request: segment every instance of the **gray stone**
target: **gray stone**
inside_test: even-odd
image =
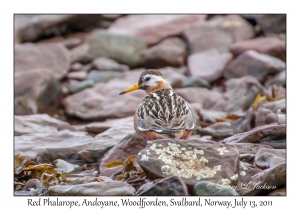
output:
[[[67,129],[68,130],[74,131],[77,129],[69,124],[69,123],[53,118],[46,114],[34,114],[36,115],[15,116],[14,117],[15,124],[14,125],[14,135],[17,136],[28,134],[45,133],[55,133],[58,131]]]
[[[64,45],[59,43],[49,44],[39,44],[28,43],[24,44],[16,44],[14,50],[14,68],[15,72],[23,72],[36,69],[40,69],[40,71],[46,69],[50,69],[54,78],[57,79],[62,79],[69,70],[70,68],[70,64],[71,60],[69,52],[64,46]]]
[[[176,94],[177,93],[185,99],[190,103],[197,103],[201,105],[201,108],[208,109],[210,109],[222,95],[220,92],[212,90],[208,90],[207,88],[194,87],[191,87],[187,88],[175,89]]]
[[[135,132],[131,134],[129,134],[126,136],[118,143],[113,147],[101,158],[100,167],[100,171],[104,170],[105,168],[105,164],[110,162],[117,161],[124,161],[131,155],[137,154],[138,152],[146,147],[147,141],[142,137]]]
[[[211,49],[190,55],[187,62],[188,64],[189,70],[192,76],[197,77],[204,79],[209,82],[212,82],[222,77],[223,75],[224,70],[228,63],[232,60],[233,56],[229,53],[222,53],[224,54],[219,53],[217,49]]]
[[[137,157],[138,162],[150,179],[163,178],[173,175],[179,176],[186,183],[190,190],[192,190],[193,186],[200,181],[211,181],[215,183],[221,181],[230,185],[236,185],[237,181],[239,162],[239,154],[237,148],[231,145],[223,144],[209,140],[203,140],[199,138],[191,138],[185,141],[172,139],[157,140],[153,142],[148,141],[146,148],[139,153]]]
[[[69,31],[82,31],[96,25],[100,21],[104,18],[98,14],[16,14],[15,19],[15,23],[17,24],[17,28],[19,36],[22,42],[30,42],[35,41],[44,36],[56,36],[65,34]]]
[[[269,78],[269,80],[268,78],[264,84],[265,87],[268,87],[274,84],[277,84],[281,86],[286,86],[286,70],[282,71],[274,76]]]
[[[133,117],[131,116],[129,117],[117,119],[109,119],[102,122],[93,122],[87,125],[86,124],[86,129],[89,133],[90,132],[98,134],[103,132],[113,127],[114,126],[125,126],[133,123]]]
[[[19,136],[14,136],[15,146],[15,152],[20,152],[22,156],[26,158],[26,160],[30,160],[34,161],[38,163],[49,163],[57,159],[62,159],[67,160],[72,159],[74,160],[79,158],[78,152],[93,142],[93,138],[86,135],[86,132],[72,132],[67,130],[63,130],[55,133],[38,133],[30,134]]]
[[[62,97],[61,86],[60,82],[56,79],[55,79],[51,70],[45,69],[34,69],[36,70],[24,71],[15,73],[14,82],[14,114],[19,115],[24,115],[42,113],[46,113],[52,116],[56,113],[60,105],[60,101]]]
[[[161,68],[167,66],[179,67],[184,65],[186,59],[187,53],[187,48],[185,42],[183,42],[180,38],[174,37],[170,37],[172,38],[167,38],[158,44],[148,49],[145,54],[144,62],[144,66],[149,69],[152,68]]]
[[[96,162],[105,155],[107,151],[122,141],[127,135],[135,132],[133,126],[133,121],[131,125],[131,123],[125,124],[116,124],[107,130],[101,133],[96,136],[95,137],[92,144],[88,145],[79,152],[80,158],[87,162]]]
[[[192,14],[185,15],[179,14],[173,15],[169,15],[165,14],[161,15],[147,14],[143,15],[139,14],[140,15],[129,15],[122,17],[117,20],[109,27],[108,31],[114,33],[132,35],[137,36],[143,39],[148,45],[152,45],[157,43],[163,39],[172,36],[181,34],[184,30],[188,28],[194,24],[202,24],[205,20],[207,16],[205,15],[190,15]]]
[[[233,131],[232,126],[230,122],[217,122],[209,126],[204,128],[200,128],[199,131],[201,136],[205,135],[209,135],[213,137],[215,139],[222,139],[233,135]]]
[[[183,85],[186,87],[200,87],[211,88],[211,86],[209,82],[208,82],[204,79],[196,77],[188,77],[183,81]]]
[[[188,196],[188,190],[186,185],[183,180],[179,177],[175,175],[176,176],[171,176],[164,179],[152,185],[151,187],[140,193],[139,192],[139,196]]]
[[[79,71],[75,72],[71,72],[66,75],[67,79],[79,80],[80,81],[85,80],[87,76],[87,72],[85,71]]]
[[[284,62],[277,58],[269,56],[269,55],[262,54],[252,50],[249,50],[244,52],[235,59],[229,63],[224,73],[224,77],[227,78],[235,78],[242,77],[246,75],[251,75],[255,77],[261,82],[266,80],[267,75],[279,73],[281,71],[285,70],[286,66]]]
[[[213,48],[217,49],[220,52],[224,52],[228,51],[228,49],[231,43],[233,43],[233,38],[226,32],[221,29],[216,27],[210,26],[206,24],[206,25],[195,26],[191,26],[191,27],[184,31],[184,36],[187,40],[190,54],[192,54],[203,51]]]
[[[286,185],[286,164],[287,163],[283,162],[271,168],[267,169],[255,174],[255,175],[251,176],[251,180],[248,180],[248,185],[249,186],[245,187],[245,190],[242,195],[250,196],[259,195],[265,195],[276,189],[277,189]]]
[[[286,31],[286,14],[259,14],[261,15],[257,15],[257,22],[260,27],[265,34],[274,34],[285,33]]]
[[[68,92],[72,94],[79,92],[87,88],[89,88],[93,87],[95,83],[94,80],[87,80],[83,81],[73,85],[70,87]]]
[[[278,58],[284,61],[286,60],[286,47],[285,42],[276,37],[258,37],[256,38],[247,40],[239,42],[234,43],[230,45],[230,52],[236,57],[244,52],[248,50],[254,50],[260,53],[270,55],[270,56]]]
[[[107,181],[103,182],[94,182],[82,184],[74,185],[57,185],[49,187],[48,194],[51,196],[130,196],[134,195],[135,191],[134,187],[130,185],[120,181]]]
[[[93,70],[88,74],[87,79],[88,80],[92,80],[96,83],[105,83],[112,79],[116,78],[122,75],[123,74],[119,72],[109,71],[101,71]]]
[[[261,148],[257,153],[255,157],[255,162],[256,166],[262,169],[265,169],[274,167],[279,164],[283,162],[286,162],[286,149],[273,149]]]
[[[201,181],[195,185],[193,189],[193,195],[198,196],[238,196],[239,194],[235,191],[235,187],[227,185],[220,184],[207,181]]]
[[[101,31],[96,31],[92,33],[88,39],[87,43],[89,44],[89,48],[88,53],[86,56],[86,60],[92,60],[99,57],[107,57],[115,60],[120,63],[125,64],[131,67],[139,66],[142,62],[142,54],[146,49],[146,43],[141,39],[137,37],[126,35],[115,34],[99,30]]]
[[[279,100],[273,101],[268,101],[262,104],[261,107],[271,110],[274,113],[285,113],[286,111],[286,99],[284,98]]]
[[[252,129],[252,123],[254,116],[253,112],[253,108],[251,106],[246,112],[245,116],[242,118],[237,119],[232,122],[232,126],[234,133],[235,134],[239,133],[246,132]]]
[[[258,93],[262,95],[267,95],[267,91],[260,83],[255,77],[248,75],[241,78],[231,79],[227,80],[225,83],[226,92],[219,97],[217,101],[209,108],[213,109],[228,112],[233,112],[241,109],[244,110],[248,110],[253,103]]]
[[[214,16],[212,19],[208,20],[209,24],[220,29],[228,34],[229,34],[231,38],[232,36],[233,42],[237,42],[250,39],[254,37],[255,35],[254,27],[240,15],[226,15],[222,16]]]
[[[93,60],[92,65],[92,67],[96,68],[97,70],[108,71],[114,71],[123,72],[129,70],[129,67],[126,65],[120,64],[118,63],[114,60],[104,57],[100,57]]]
[[[224,143],[241,143],[245,142],[256,143],[263,143],[274,140],[275,141],[285,138],[286,132],[286,124],[279,124],[281,125],[275,124],[271,124],[269,125],[265,125],[256,127],[250,131],[238,134],[236,134],[221,141]]]
[[[253,176],[257,176],[255,175],[257,174],[263,171],[263,170],[257,167],[250,162],[251,163],[242,161],[240,162],[239,175],[238,184],[236,190],[239,194],[243,196],[249,192],[253,188],[253,184],[256,184],[254,183],[253,182]]]
[[[283,188],[275,190],[268,194],[268,196],[286,196],[286,188]]]

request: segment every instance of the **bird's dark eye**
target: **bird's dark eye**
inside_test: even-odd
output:
[[[145,80],[145,81],[149,81],[150,79],[150,77],[146,77]]]

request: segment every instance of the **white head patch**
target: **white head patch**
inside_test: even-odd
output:
[[[146,75],[142,78],[144,78],[144,84],[146,84],[148,86],[156,86],[158,82],[165,80],[161,77],[156,75]],[[147,81],[145,80],[148,76],[150,78],[151,79]]]

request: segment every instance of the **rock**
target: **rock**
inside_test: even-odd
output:
[[[135,191],[135,188],[130,185],[120,181],[108,181],[104,182],[94,182],[82,184],[74,185],[58,185],[49,187],[48,194],[51,196],[130,196],[134,195]]]
[[[185,30],[183,34],[188,43],[189,54],[193,54],[199,52],[205,51],[210,49],[213,48],[217,49],[220,52],[227,52],[229,47],[232,42],[233,44],[233,39],[229,34],[222,30],[222,29],[204,24],[206,25],[194,26],[193,26]]]
[[[257,153],[255,157],[255,165],[260,168],[263,169],[272,168],[279,164],[283,162],[286,162],[286,149],[275,149],[261,148]]]
[[[187,53],[187,47],[185,43],[180,38],[174,37],[170,37],[172,38],[167,38],[158,44],[148,49],[145,54],[144,62],[144,66],[149,69],[153,68],[158,69],[156,68],[161,68],[167,66],[179,67],[184,65],[186,59]]]
[[[121,76],[117,78],[111,80],[104,84],[100,84],[96,85],[92,88],[84,90],[80,92],[67,97],[61,102],[65,108],[66,112],[70,115],[80,117],[84,119],[102,119],[102,120],[110,118],[121,118],[134,115],[136,109],[145,95],[145,91],[135,91],[131,93],[120,96],[119,93],[125,89],[131,86],[137,82],[142,70],[135,70],[126,72]]]
[[[30,134],[19,136],[15,136],[15,152],[20,152],[25,159],[34,161],[38,163],[49,163],[56,159],[62,159],[67,160],[72,159],[74,160],[79,158],[78,152],[88,145],[92,143],[94,139],[91,137],[86,135],[86,132],[72,132],[67,130],[63,130],[55,133],[40,133]]]
[[[32,195],[31,191],[14,191],[14,196],[32,196]]]
[[[14,81],[14,114],[19,115],[24,115],[42,113],[48,113],[50,116],[56,113],[60,105],[60,101],[62,97],[61,88],[60,82],[54,78],[50,70],[44,69],[36,69],[29,71],[15,72]]]
[[[146,147],[147,141],[142,137],[136,133],[135,132],[131,134],[129,134],[113,147],[101,158],[100,169],[102,172],[105,168],[105,164],[110,162],[117,161],[124,161],[131,155],[137,154],[138,152]]]
[[[228,112],[233,112],[241,109],[244,110],[248,110],[253,103],[255,98],[259,92],[262,96],[267,94],[267,90],[263,87],[255,77],[248,75],[241,78],[235,79],[230,79],[225,82],[225,86],[226,92],[218,98],[215,102],[210,108],[213,109]]]
[[[119,166],[108,168],[106,168],[102,171],[101,171],[100,175],[103,176],[111,177],[112,176],[117,173],[122,171],[123,170],[123,166],[121,165]]]
[[[100,57],[93,60],[92,65],[92,67],[96,68],[97,70],[106,71],[112,71],[123,72],[129,70],[129,67],[126,65],[120,64],[113,60],[105,57]]]
[[[286,99],[284,98],[279,100],[273,101],[268,101],[262,104],[261,107],[271,110],[274,113],[285,113],[286,111]]]
[[[233,130],[230,122],[216,122],[218,123],[214,123],[214,124],[204,128],[201,128],[199,129],[200,135],[209,135],[213,137],[214,139],[218,139],[225,138],[229,136],[233,135]]]
[[[119,72],[109,71],[101,71],[93,70],[88,74],[87,78],[88,80],[92,80],[96,83],[105,83],[112,79],[119,77],[123,74]]]
[[[45,14],[40,14],[36,15],[28,14],[23,14],[21,15],[19,14],[15,16],[15,21],[18,26],[18,32],[20,36],[22,42],[29,42],[36,41],[44,37],[63,35],[71,31],[82,31],[91,27],[95,25],[104,18],[100,15],[96,14],[90,15],[92,14],[69,14],[65,15],[59,14],[51,14],[53,15]]]
[[[264,33],[268,35],[274,34],[285,33],[286,31],[286,14],[266,14],[264,15],[260,14],[262,15],[257,15],[257,23],[261,28]]]
[[[224,73],[224,77],[227,78],[236,78],[241,77],[247,75],[251,75],[255,77],[261,82],[265,81],[267,76],[271,74],[275,74],[285,69],[286,67],[285,63],[282,61],[280,59],[263,54],[257,52],[252,50],[249,50],[244,52],[231,62],[228,65]]]
[[[73,72],[73,71],[76,72],[84,70],[83,69],[83,64],[77,62],[77,63],[72,64],[70,68],[70,71]]]
[[[261,172],[263,171],[257,167],[256,166],[249,163],[244,162],[240,162],[239,176],[238,183],[236,190],[241,196],[243,196],[253,189],[253,184],[257,184],[255,183],[253,182],[253,178],[251,177],[255,176]],[[260,183],[256,183],[258,184]]]
[[[249,186],[245,187],[245,190],[242,195],[249,196],[260,195],[264,195],[269,193],[274,190],[285,186],[286,184],[286,163],[284,162],[279,164],[278,164],[274,167],[264,170],[251,176],[251,180],[248,181],[248,185]]]
[[[226,32],[232,37],[234,43],[235,42],[236,42],[253,38],[255,35],[254,29],[252,25],[247,21],[239,15],[226,15],[221,18],[217,18],[220,20],[215,20],[213,24],[214,25],[219,28]]]
[[[253,50],[258,52],[262,54],[266,54],[270,56],[278,58],[284,61],[286,60],[286,47],[285,42],[276,37],[260,37],[252,39],[238,42],[237,42],[230,45],[230,52],[236,57],[244,52],[249,50]]]
[[[268,196],[286,196],[286,188],[281,188],[283,189],[279,189],[275,190],[268,194]]]
[[[286,124],[286,114],[277,114],[278,124]]]
[[[245,142],[256,143],[262,143],[262,141],[269,141],[274,140],[278,138],[280,138],[286,135],[286,124],[276,125],[278,124],[273,124],[269,125],[265,125],[256,127],[253,129],[247,132],[236,134],[221,141],[221,142],[226,143],[241,143]]]
[[[85,71],[79,71],[77,72],[71,72],[66,75],[67,78],[70,79],[77,80],[81,81],[86,79],[87,77],[87,72]]]
[[[88,145],[79,152],[80,158],[87,162],[96,162],[105,155],[107,151],[122,141],[127,135],[132,133],[134,132],[133,123],[132,121],[132,123],[124,124],[117,124],[117,123],[112,127],[96,136],[95,137],[92,144]]]
[[[61,159],[57,159],[53,161],[53,163],[54,169],[61,173],[68,173],[78,170],[82,169],[83,167],[69,163],[66,161]]]
[[[58,43],[52,44],[37,44],[28,43],[24,44],[15,44],[14,53],[14,68],[15,72],[22,72],[35,69],[40,69],[41,71],[45,69],[50,69],[54,78],[58,79],[62,79],[67,72],[69,71],[71,59],[68,51],[63,44]]]
[[[200,107],[198,108],[194,106],[196,105],[200,105],[198,104],[192,103],[194,104],[190,104],[196,111],[197,115],[199,115],[201,122],[206,123],[210,123],[208,124],[215,123],[220,119],[225,119],[228,114],[228,113],[220,111],[213,110],[209,109],[204,109]]]
[[[99,30],[100,31],[94,31],[89,37],[87,41],[89,45],[89,49],[87,54],[84,59],[87,60],[93,60],[99,57],[107,57],[115,60],[120,63],[128,65],[130,67],[135,67],[139,66],[142,62],[142,55],[146,49],[146,43],[141,39],[137,37],[126,35],[122,35]]]
[[[82,40],[80,38],[74,37],[70,37],[72,38],[68,38],[63,41],[64,46],[68,49],[72,49],[80,45],[81,43],[82,45]]]
[[[61,102],[65,108],[67,113],[70,115],[83,118],[84,119],[98,119],[102,120],[110,118],[121,118],[129,116],[133,116],[138,106],[141,102],[146,93],[142,90],[133,92],[120,96],[119,94],[120,92],[138,82],[138,78],[139,78],[144,69],[139,69],[125,72],[119,77],[111,80],[104,84],[97,84],[92,88],[84,90],[80,92],[67,97]],[[185,76],[177,71],[181,69],[175,69],[170,67],[168,68],[159,69],[166,77],[169,81],[172,86],[182,86]],[[120,73],[118,72],[104,72],[107,73]]]
[[[167,177],[171,175],[176,175],[182,178],[182,180],[186,183],[190,190],[192,190],[193,186],[199,182],[199,180],[210,181],[217,183],[222,180],[230,185],[235,185],[236,181],[234,178],[238,171],[239,157],[239,153],[235,146],[222,144],[217,142],[202,140],[198,138],[191,138],[185,141],[173,139],[168,139],[152,141],[148,141],[146,148],[139,153],[137,158],[138,162],[150,179],[161,178]]]
[[[188,190],[186,185],[182,179],[178,176],[174,175],[169,177],[168,177],[156,183],[146,190],[139,194],[139,196],[188,196]]]
[[[262,107],[260,107],[259,110],[265,110],[262,112],[257,112],[255,120],[255,127],[267,124],[286,124],[286,114],[282,114],[272,113],[272,111],[268,109],[266,109]]]
[[[252,154],[256,155],[258,151],[262,150],[263,149],[273,149],[273,148],[267,145],[262,144],[248,143],[227,143],[235,146],[236,146],[239,151],[240,154]]]
[[[211,87],[210,83],[205,80],[201,78],[195,77],[187,77],[183,82],[184,87],[204,87],[210,89],[208,88],[212,88]]]
[[[279,84],[273,84],[273,85],[268,87],[267,89],[267,93],[264,95],[270,96],[268,97],[272,99],[271,100],[275,101],[280,100],[284,98],[286,98],[286,88],[283,87],[278,85]]]
[[[255,157],[255,155],[251,154],[240,154],[240,161],[243,162],[248,163],[252,163]]]
[[[87,88],[89,88],[93,87],[95,83],[94,80],[84,80],[86,81],[82,81],[77,83],[73,85],[69,88],[68,92],[72,94],[79,92]]]
[[[268,87],[274,84],[279,84],[277,85],[284,86],[285,88],[286,84],[286,70],[282,71],[274,76],[269,78],[269,80],[268,78],[264,84],[265,87]]]
[[[87,57],[89,50],[89,45],[85,43],[83,44],[82,44],[70,50],[71,62],[72,63],[80,62],[85,63],[90,61],[85,57]]]
[[[209,82],[213,82],[223,76],[223,72],[228,63],[232,60],[232,56],[230,53],[226,53],[220,54],[217,49],[208,49],[210,50],[203,51],[198,53],[192,54],[188,57],[188,64],[189,70],[192,76],[197,77],[204,79]]]
[[[65,130],[66,129],[71,131],[75,131],[76,129],[68,123],[57,119],[53,118],[46,114],[37,114],[33,115],[19,116],[14,115],[14,135],[17,136],[28,134],[45,133],[55,133],[61,130]]]
[[[255,125],[254,127],[262,126],[266,124],[270,124],[271,123],[266,123],[266,119],[268,115],[268,114],[272,113],[272,111],[268,109],[261,107],[259,107],[255,114]]]
[[[178,35],[182,33],[182,32],[193,24],[202,24],[206,18],[206,15],[156,15],[150,14],[152,15],[130,15],[122,17],[117,20],[109,27],[108,31],[115,33],[132,35],[140,37],[149,45],[152,45],[157,43],[163,39],[169,36]]]
[[[101,133],[113,127],[114,126],[125,126],[133,124],[133,116],[128,117],[119,119],[110,119],[103,122],[94,122],[87,125],[86,124],[86,129],[88,132],[97,133],[95,134]]]
[[[253,112],[253,108],[251,106],[246,112],[245,116],[242,118],[237,119],[232,122],[232,127],[234,134],[245,132],[246,132],[252,129],[252,124],[254,116]]]
[[[184,87],[184,83],[186,79],[186,76],[181,72],[186,72],[186,68],[185,67],[179,68],[167,67],[163,67],[165,68],[158,69],[167,79],[169,82],[169,83],[173,89],[176,88],[182,88]]]
[[[239,195],[232,186],[224,185],[221,183],[215,183],[207,181],[200,181],[194,186],[193,191],[193,195],[198,196],[237,196]]]
[[[41,183],[39,179],[30,179],[26,182],[25,187],[26,185],[26,189],[35,188],[37,188]]]
[[[207,88],[201,88],[191,87],[189,88],[175,89],[176,94],[177,93],[185,99],[190,103],[196,103],[200,104],[202,108],[207,109],[211,108],[216,101],[220,98],[222,94],[216,91],[205,89]]]

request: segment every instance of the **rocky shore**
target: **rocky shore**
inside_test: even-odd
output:
[[[14,76],[14,195],[53,195],[57,196],[94,195],[116,196],[121,195],[153,196],[248,195],[286,195],[286,15],[96,15],[69,15],[15,15]],[[163,73],[175,91],[190,103],[197,116],[197,126],[189,140],[170,139],[146,141],[136,133],[133,127],[133,115],[146,92],[140,90],[120,96],[121,91],[137,82],[140,75],[146,69],[158,69]]]

